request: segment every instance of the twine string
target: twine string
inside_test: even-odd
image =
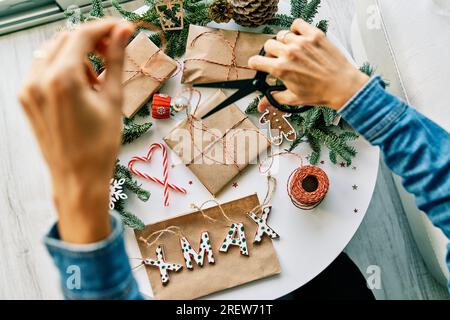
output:
[[[295,156],[300,159],[300,166],[291,173],[287,181],[287,192],[293,204],[298,207],[305,210],[309,210],[317,206],[324,198],[328,190],[329,184],[328,178],[325,172],[317,166],[303,165],[303,157],[299,154],[285,149],[284,151],[269,155],[266,160],[260,163],[259,172],[264,174],[270,171],[272,167],[275,156],[276,157],[284,155],[290,155]],[[314,177],[317,181],[317,188],[310,192],[304,189],[303,184],[304,180],[308,177]],[[266,170],[261,170],[262,165],[269,159],[270,163]]]
[[[236,36],[232,44],[222,33],[218,33],[210,31],[206,31],[197,35],[191,42],[189,47],[193,47],[198,40],[202,37],[206,35],[210,35],[220,37],[225,43],[231,51],[231,60],[229,64],[218,62],[210,59],[200,58],[189,58],[184,60],[184,63],[191,61],[201,61],[221,66],[227,67],[228,69],[226,81],[230,79],[231,70],[235,70],[236,74],[236,79],[240,79],[239,78],[238,68],[239,69],[253,70],[246,65],[242,66],[237,64],[237,56],[236,52],[237,42],[240,35],[240,31],[236,31]]]
[[[177,226],[169,226],[167,228],[155,231],[148,236],[146,237],[140,236],[138,240],[144,243],[148,246],[151,246],[155,244],[163,235],[168,233],[170,234],[177,235],[182,237],[183,235],[181,231],[181,228]],[[152,237],[156,237],[153,241],[149,242],[149,241]]]
[[[203,217],[213,223],[218,221],[218,220],[211,217],[204,212],[203,207],[207,204],[213,202],[219,209],[222,215],[228,222],[232,223],[232,221],[229,217],[225,212],[223,208],[219,202],[215,199],[211,199],[204,202],[199,206],[198,206],[194,203],[191,204],[191,207],[194,208],[201,213]]]
[[[150,78],[160,83],[162,83],[175,76],[181,71],[182,67],[181,63],[177,60],[174,61],[177,63],[177,69],[172,75],[163,77],[156,77],[146,70],[146,68],[153,58],[162,52],[165,52],[167,48],[167,41],[166,37],[162,28],[154,24],[143,20],[139,20],[133,23],[139,28],[144,28],[159,34],[161,42],[160,48],[149,57],[146,62],[140,65],[131,57],[127,54],[125,54],[125,58],[126,58],[133,64],[136,69],[134,70],[125,70],[122,72],[128,73],[132,73],[131,77],[127,79],[123,82],[123,86],[124,85],[139,76],[145,76]]]
[[[148,65],[150,64],[151,60],[158,56],[162,51],[162,49],[159,49],[153,53],[142,65],[139,65],[129,54],[125,54],[125,58],[128,59],[135,68],[134,70],[125,70],[122,72],[128,73],[132,73],[131,77],[127,78],[123,83],[123,86],[134,79],[139,76],[143,76],[151,78],[157,82],[162,83],[176,76],[180,72],[182,68],[180,62],[177,60],[174,61],[177,63],[177,70],[170,75],[162,77],[158,77],[150,73],[147,69]]]

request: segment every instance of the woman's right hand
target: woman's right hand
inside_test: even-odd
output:
[[[288,90],[273,94],[279,103],[289,105],[326,105],[336,110],[340,108],[368,82],[369,77],[361,72],[350,63],[334,44],[330,42],[322,31],[312,26],[303,20],[297,18],[292,25],[290,31],[280,31],[275,39],[268,40],[265,45],[266,56],[252,56],[249,61],[249,66],[254,69],[267,72],[283,81]],[[264,97],[257,108],[263,112],[269,102]]]
[[[72,32],[63,32],[39,52],[19,94],[19,99],[27,114],[45,159],[48,163],[52,179],[54,199],[59,218],[58,229],[62,240],[74,243],[89,243],[104,239],[110,233],[109,206],[109,184],[113,173],[121,138],[122,72],[124,56],[124,49],[134,29],[133,24],[117,19],[110,18],[98,21],[85,23]],[[87,57],[89,52],[96,52],[104,57],[106,68],[106,76],[100,84],[87,65]]]

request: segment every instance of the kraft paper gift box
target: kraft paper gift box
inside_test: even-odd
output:
[[[165,54],[149,39],[145,33],[141,32],[126,46],[122,81],[124,88],[124,93],[122,111],[126,117],[130,118],[148,101],[152,94],[159,90],[166,80],[177,70],[177,62]],[[104,76],[103,72],[100,77]]]
[[[182,215],[146,226],[144,230],[135,232],[139,248],[143,259],[156,259],[156,246],[162,246],[166,262],[182,265],[182,269],[177,272],[169,271],[169,282],[163,286],[158,268],[149,266],[145,268],[150,282],[155,299],[195,299],[216,292],[280,273],[281,269],[272,239],[265,235],[260,243],[252,243],[258,226],[246,214],[260,205],[257,195],[255,194],[220,205],[229,219],[235,223],[243,223],[248,250],[248,256],[241,255],[237,246],[230,246],[227,253],[218,251],[230,227],[231,222],[226,220],[218,206],[213,207]],[[198,266],[194,261],[192,270],[187,270],[183,256],[179,235],[171,233],[165,233],[155,241],[155,237],[149,238],[150,235],[175,226],[185,236],[196,251],[200,246],[200,235],[207,230],[215,261],[213,264],[209,264],[205,254],[203,267]],[[205,215],[216,221],[211,222]]]
[[[272,35],[244,32],[211,28],[193,25],[190,25],[186,48],[183,71],[182,83],[200,83],[252,78],[256,72],[248,67],[248,60],[252,55],[257,55],[266,42],[275,36]]]
[[[218,92],[204,102],[164,138],[167,145],[180,157],[182,161],[197,177],[210,193],[215,195],[219,192],[250,163],[257,163],[258,156],[270,146],[269,141],[234,103],[203,120],[199,119],[226,98],[225,94],[221,91]]]

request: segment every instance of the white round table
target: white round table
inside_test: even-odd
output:
[[[318,275],[342,252],[357,230],[367,210],[376,182],[379,158],[379,151],[360,138],[354,144],[359,152],[350,167],[342,164],[334,165],[329,161],[326,147],[322,152],[320,167],[325,170],[330,180],[330,188],[323,202],[313,210],[303,211],[293,205],[286,192],[286,182],[289,175],[299,164],[298,158],[291,156],[277,156],[278,166],[273,165],[272,174],[277,180],[278,186],[272,201],[272,212],[269,218],[269,223],[280,235],[280,239],[273,241],[282,269],[281,274],[249,283],[207,296],[208,299],[276,299],[304,285]],[[184,213],[192,212],[191,203],[200,204],[213,197],[190,170],[182,164],[177,156],[168,147],[169,163],[176,165],[168,170],[172,181],[188,189],[188,195],[181,195],[174,192],[170,193],[170,207],[163,208],[163,188],[151,182],[138,178],[144,188],[152,192],[148,202],[141,202],[132,194],[127,201],[127,208],[137,215],[147,224],[162,220]],[[217,198],[220,202],[231,201],[256,192],[262,202],[267,186],[265,176],[261,175],[256,165],[250,165],[234,180],[235,186],[230,183]],[[151,132],[132,143],[123,147],[120,156],[121,163],[126,165],[133,156],[146,154],[150,143],[159,142],[186,116],[181,113],[168,120],[152,120],[153,126]],[[127,228],[125,234],[127,250],[130,257],[141,257],[133,231]],[[151,297],[152,291],[145,271],[142,267],[134,272],[142,293]],[[162,177],[162,165],[158,153],[153,161],[144,165],[145,172]],[[166,82],[162,92],[174,95],[180,88],[180,75]],[[306,156],[311,151],[307,143],[302,143],[295,151]],[[237,105],[244,111],[251,98],[238,101]],[[203,89],[202,94],[204,99],[213,93],[213,89]],[[221,28],[237,29],[236,25],[231,23]],[[287,11],[286,2],[281,2],[281,11]],[[258,127],[258,117],[250,117]],[[334,41],[342,49],[338,42]]]

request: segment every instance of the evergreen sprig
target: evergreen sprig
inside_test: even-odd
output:
[[[150,194],[147,190],[141,188],[141,186],[137,181],[133,179],[132,175],[128,168],[120,164],[119,160],[117,159],[115,173],[113,178],[117,180],[124,179],[125,181],[124,186],[124,190],[128,190],[137,195],[138,198],[142,201],[148,201]],[[121,215],[122,220],[124,224],[134,229],[142,230],[145,226],[144,224],[137,216],[130,212],[125,210],[125,203],[123,199],[119,199],[115,204],[115,208],[117,212]]]
[[[102,0],[92,0],[92,8],[90,12],[90,14],[91,16],[99,18],[104,17],[104,10]]]
[[[210,22],[210,19],[208,13],[209,3],[201,0],[183,0],[184,28],[181,30],[173,30],[163,31],[167,42],[166,54],[174,58],[182,56],[185,52],[189,29],[190,24],[200,25],[203,26]],[[157,13],[154,0],[147,0],[146,2],[149,8],[144,14],[138,14],[126,10],[119,4],[117,0],[113,0],[112,4],[119,12],[123,17],[131,21],[146,21],[160,27],[161,26],[158,13]],[[161,41],[160,37],[158,34],[150,35],[150,38],[156,45],[161,46]]]
[[[317,14],[319,8],[321,4],[321,0],[311,0],[307,3],[303,0],[304,1],[295,0],[291,0],[291,4],[294,2],[302,2],[304,3],[299,17],[311,24],[312,23],[314,18]]]
[[[124,129],[122,135],[122,144],[128,144],[132,142],[140,137],[144,134],[148,132],[152,125],[151,121],[146,123],[140,124],[134,123],[133,120],[128,119],[124,120]]]

